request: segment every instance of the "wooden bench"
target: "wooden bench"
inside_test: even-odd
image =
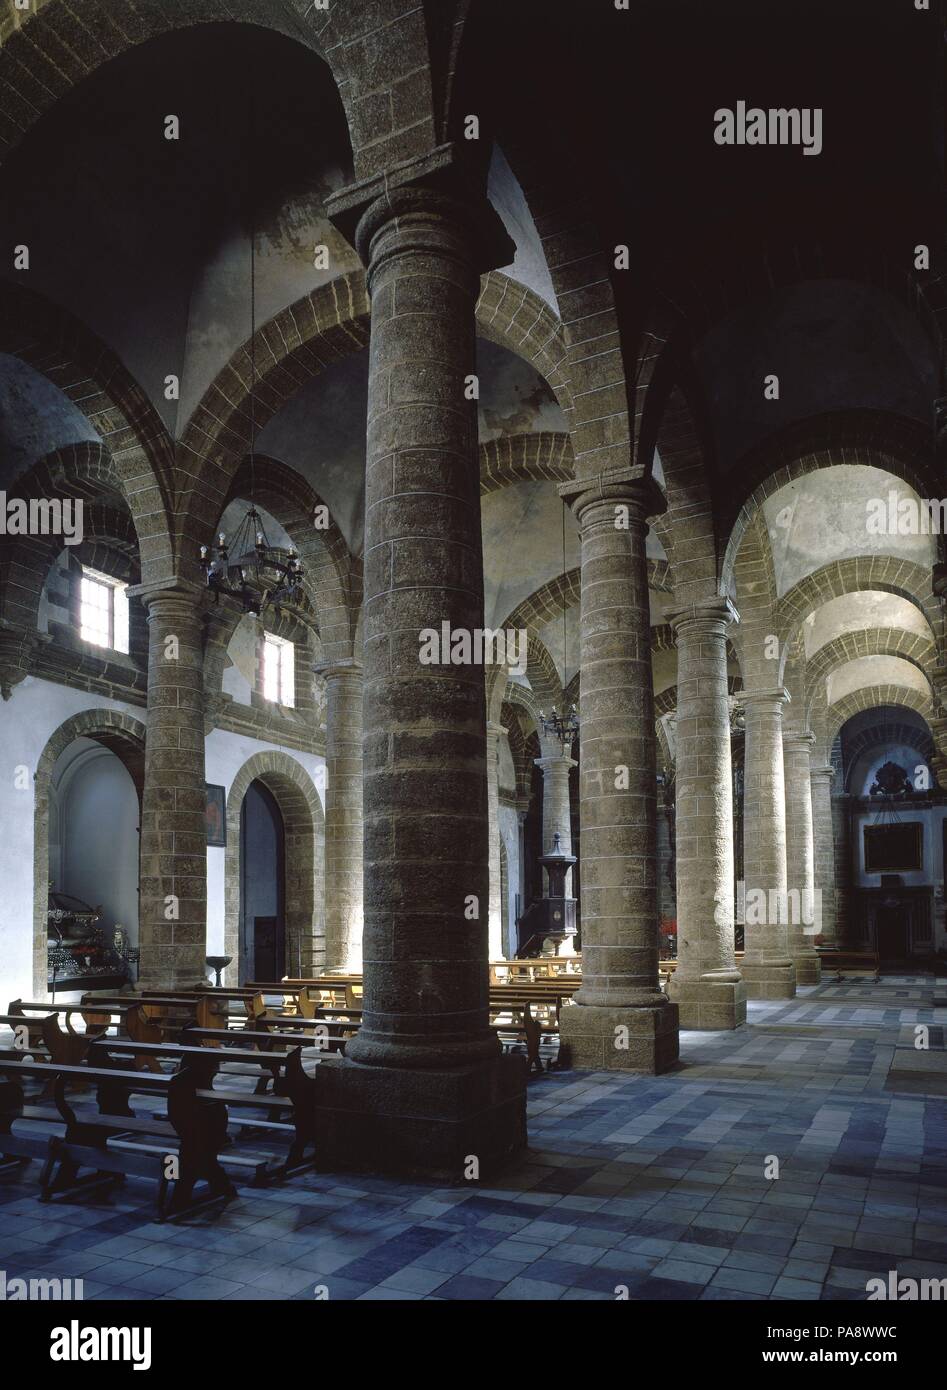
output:
[[[228,1106],[228,1123],[245,1130],[267,1131],[268,1137],[284,1141],[274,1167],[270,1154],[265,1166],[254,1174],[254,1185],[260,1185],[274,1176],[281,1178],[312,1166],[315,1159],[315,1083],[302,1066],[302,1045],[310,1045],[307,1038],[279,1052],[274,1048],[204,1047],[193,1034],[201,1032],[223,1033],[227,1042],[227,1030],[193,1030],[186,1034],[194,1042],[144,1044],[148,1056],[173,1062],[195,1074],[200,1096],[224,1100]],[[109,1038],[98,1040],[93,1057],[100,1052],[112,1057],[139,1052],[143,1045]],[[227,1089],[240,1077],[261,1073],[253,1092]],[[245,1119],[232,1113],[239,1106],[264,1112],[264,1118]],[[285,1042],[281,1034],[263,1034],[270,1044]],[[243,1038],[243,1032],[229,1033],[236,1042]],[[222,1162],[227,1163],[232,1156],[222,1155]],[[271,1084],[274,1092],[268,1095],[266,1087]]]
[[[34,1133],[20,1134],[21,1122],[60,1123],[65,1133],[46,1136],[40,1200],[76,1196],[116,1185],[129,1174],[157,1178],[157,1220],[162,1223],[229,1201],[237,1192],[217,1157],[227,1137],[227,1107],[213,1093],[199,1092],[196,1076],[186,1067],[170,1077],[95,1067],[32,1062],[8,1051],[0,1054],[0,1149],[6,1159],[38,1156],[42,1139]],[[142,1092],[164,1096],[168,1117],[134,1115],[129,1106],[130,1096]],[[54,1107],[26,1105],[21,1079],[27,1076],[52,1084]],[[75,1085],[96,1087],[99,1113],[75,1109],[66,1097],[68,1088]],[[195,1196],[195,1188],[203,1182],[205,1190]]]
[[[556,1013],[556,1022],[544,1022],[531,1013],[536,1000],[518,998],[512,990],[509,996],[490,1004],[491,1028],[501,1038],[517,1037],[525,1041],[529,1070],[543,1071],[541,1044],[543,1037],[558,1035],[558,1009]],[[283,1035],[277,1030],[283,1027],[300,1029],[300,1037],[308,1037],[309,1031],[320,1040],[317,1045],[326,1050],[344,1050],[345,1038],[356,1033],[361,1023],[362,1011],[345,1011],[352,1016],[345,1019],[319,1018],[305,1018],[294,1015],[263,1015],[255,1021],[265,1037],[278,1039]],[[497,1022],[498,1015],[510,1014],[507,1022]],[[555,1005],[556,999],[541,1002]]]
[[[354,1035],[361,1023],[361,1011],[356,1019],[344,1020],[321,1018],[305,1018],[298,1015],[262,1015],[253,1021],[256,1026],[252,1029],[231,1030],[231,1036],[253,1039],[267,1039],[271,1046],[287,1037],[306,1040],[305,1045],[323,1051],[344,1051],[345,1038]],[[218,1030],[201,1030],[216,1036]]]

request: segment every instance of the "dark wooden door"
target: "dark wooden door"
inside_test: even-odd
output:
[[[284,828],[279,808],[271,792],[258,780],[248,787],[241,811],[240,842],[240,984],[250,980],[278,980],[285,972],[285,903]]]

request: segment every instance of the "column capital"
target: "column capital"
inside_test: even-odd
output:
[[[715,596],[667,613],[667,619],[674,631],[676,636],[682,631],[694,630],[698,635],[720,636],[725,638],[727,626],[739,624],[739,614],[731,600],[727,597]]]
[[[430,236],[442,222],[444,231],[460,231],[468,254],[477,275],[511,262],[516,248],[478,178],[455,144],[444,144],[422,160],[409,161],[391,172],[342,189],[327,201],[330,220],[355,247],[363,264],[371,270],[391,251],[399,253],[413,249],[431,251]],[[380,233],[393,233],[391,248],[383,247]]]
[[[784,729],[783,734],[783,748],[807,748],[812,746],[816,741],[816,737],[812,732],[804,731],[788,730]]]
[[[774,687],[774,688],[755,690],[744,690],[740,692],[737,698],[740,704],[744,706],[787,705],[791,703],[791,696],[788,690],[783,687]]]
[[[193,608],[196,614],[202,611],[208,594],[206,587],[178,577],[162,581],[156,581],[128,587],[127,596],[139,598],[145,607],[150,610],[152,606],[170,602],[186,602]]]
[[[317,663],[313,664],[312,669],[313,674],[321,676],[326,680],[348,677],[362,679],[362,664],[353,658],[347,658],[338,661]]]
[[[359,222],[373,205],[407,188],[420,188],[461,196],[468,194],[470,189],[483,186],[483,176],[474,166],[467,141],[447,141],[418,156],[404,160],[385,171],[342,188],[328,198],[326,206],[331,221],[355,247]]]
[[[548,771],[565,768],[568,769],[577,766],[577,762],[565,753],[559,756],[544,756],[533,760],[534,764],[542,770],[544,774]]]
[[[821,765],[819,766],[810,768],[810,778],[813,780],[824,781],[826,785],[830,785],[835,776],[835,770],[833,766],[829,765]]]
[[[558,485],[559,495],[574,512],[580,529],[598,525],[609,525],[620,531],[622,527],[615,527],[615,508],[621,505],[629,509],[629,521],[633,520],[646,528],[647,518],[664,514],[667,509],[666,497],[657,483],[643,468],[637,467],[606,472],[587,478],[570,480]]]

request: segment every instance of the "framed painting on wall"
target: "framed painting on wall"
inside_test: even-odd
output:
[[[867,873],[888,872],[902,872],[919,870],[923,867],[922,848],[922,822],[911,821],[883,825],[865,826],[864,831],[865,869]]]
[[[208,846],[226,846],[225,788],[219,785],[205,784],[206,799],[205,804],[205,826]]]

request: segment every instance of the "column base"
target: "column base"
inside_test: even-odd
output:
[[[822,962],[814,952],[806,952],[801,954],[794,954],[792,958],[795,969],[797,986],[804,985],[816,985],[821,982],[822,974]]]
[[[747,962],[745,958],[740,966],[746,989],[747,998],[753,1000],[778,1000],[795,998],[796,980],[795,968],[791,960],[752,962]]]
[[[743,979],[737,971],[706,972],[697,978],[681,978],[677,971],[670,978],[667,991],[669,998],[678,1006],[681,1029],[731,1030],[745,1024],[747,992]]]
[[[678,1011],[676,1004],[637,1008],[574,1004],[562,1008],[560,1015],[560,1060],[564,1065],[583,1070],[624,1070],[655,1075],[671,1069],[679,1059],[679,1034]]]
[[[526,1059],[518,1056],[499,1056],[475,1065],[435,1070],[364,1065],[341,1058],[325,1058],[316,1069],[316,1100],[317,1168],[322,1171],[362,1171],[456,1182],[470,1179],[470,1158],[477,1158],[480,1178],[496,1172],[526,1146]]]

